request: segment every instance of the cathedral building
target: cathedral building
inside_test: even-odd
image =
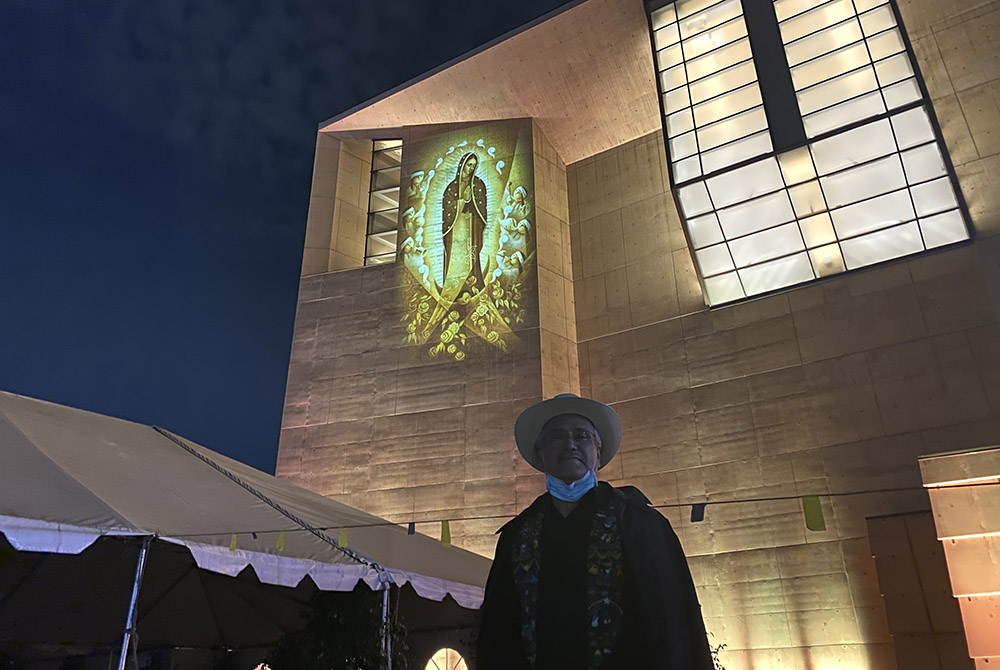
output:
[[[918,458],[1000,444],[1000,2],[996,0],[676,0],[582,0],[566,6],[319,126],[277,474],[326,496],[431,535],[447,520],[452,543],[492,557],[497,529],[544,491],[544,478],[516,455],[512,425],[523,408],[560,393],[579,393],[613,405],[624,423],[621,451],[599,476],[615,485],[637,485],[673,524],[690,562],[711,640],[727,670],[971,670],[1000,651],[967,639]],[[1000,617],[1000,596],[985,604]]]

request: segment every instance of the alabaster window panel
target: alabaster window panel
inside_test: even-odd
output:
[[[754,11],[774,11],[764,20],[777,28],[751,34],[744,11],[740,0],[681,0],[651,11],[650,17],[671,179],[709,305],[723,304],[969,239],[969,230],[942,141],[932,118],[893,6],[884,0],[782,0],[754,5]],[[762,82],[757,68],[787,67],[787,96],[770,76]],[[801,126],[775,133],[768,119],[789,118]],[[780,48],[765,57],[767,39],[780,40]]]
[[[402,154],[402,141],[397,139],[375,140],[373,146],[365,256],[364,265],[372,265],[395,261],[397,249],[397,238],[400,192],[400,170]]]
[[[426,664],[425,670],[469,670],[465,660],[458,651],[450,648],[443,648],[436,652]]]

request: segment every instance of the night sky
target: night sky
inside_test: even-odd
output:
[[[1,0],[0,5],[0,389],[167,428],[204,445],[271,473],[275,462],[304,233],[316,128],[322,121],[556,8],[563,0],[487,0],[483,2],[388,0],[118,0]]]

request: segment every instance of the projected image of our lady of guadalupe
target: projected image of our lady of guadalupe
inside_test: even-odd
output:
[[[409,161],[410,165],[425,167],[410,173],[402,217],[405,236],[401,250],[406,279],[404,283],[406,343],[425,346],[427,355],[462,361],[477,347],[488,346],[510,352],[519,342],[513,330],[525,323],[524,295],[534,276],[534,246],[530,163],[508,148],[502,151],[477,136]]]

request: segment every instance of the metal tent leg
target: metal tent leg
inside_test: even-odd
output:
[[[386,670],[392,670],[392,644],[390,623],[389,616],[389,601],[391,585],[388,583],[384,584],[382,610],[383,646],[383,651],[386,661]]]
[[[135,635],[135,631],[138,597],[147,559],[149,547],[152,537],[147,536],[143,538],[137,563],[126,624],[124,632],[117,670],[125,670],[129,648]]]

